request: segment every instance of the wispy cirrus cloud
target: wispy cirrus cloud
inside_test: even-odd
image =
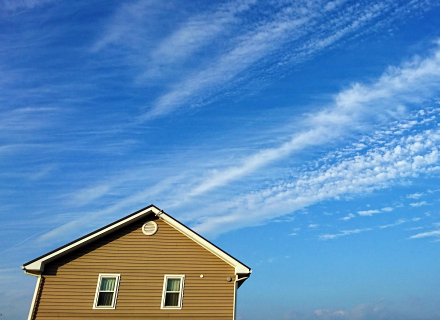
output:
[[[335,96],[333,103],[319,112],[308,115],[302,125],[302,130],[292,135],[288,141],[277,147],[262,150],[241,160],[239,165],[234,166],[224,169],[216,170],[213,174],[193,188],[183,198],[184,200],[197,196],[241,178],[271,163],[311,147],[334,141],[344,134],[357,129],[361,126],[365,126],[366,121],[383,119],[389,117],[398,117],[404,114],[403,104],[418,102],[431,98],[436,94],[436,89],[440,89],[440,50],[437,48],[432,55],[424,59],[415,59],[410,62],[405,63],[400,67],[391,68],[379,79],[371,85],[354,84],[351,88],[344,91]],[[397,132],[410,128],[411,124],[407,122],[403,127],[399,127]],[[414,146],[415,149],[421,143],[417,142]]]
[[[415,239],[429,237],[436,237],[440,238],[440,230],[435,230],[433,231],[425,232],[414,235],[408,238],[411,239]]]
[[[434,174],[438,171],[438,147],[440,134],[437,128],[428,127],[438,120],[437,108],[426,108],[415,114],[408,113],[404,105],[418,104],[436,96],[436,90],[440,88],[440,50],[436,49],[424,58],[416,58],[398,67],[391,68],[376,81],[366,85],[356,84],[336,95],[331,103],[317,112],[307,115],[302,123],[295,128],[296,133],[272,140],[288,140],[280,145],[259,150],[253,154],[226,162],[221,159],[207,159],[205,154],[200,156],[200,165],[194,166],[195,155],[191,152],[191,162],[185,167],[183,162],[179,172],[186,177],[184,181],[169,182],[167,191],[155,193],[155,202],[172,212],[185,211],[181,219],[187,223],[192,223],[199,232],[213,234],[260,223],[299,210],[325,200],[382,189],[421,175]],[[278,180],[269,187],[250,192],[242,188],[237,197],[235,191],[226,199],[214,196],[213,190],[220,187],[227,188],[235,181],[243,181],[262,168],[306,151],[311,147],[334,143],[348,134],[362,133],[369,129],[369,122],[383,121],[371,126],[375,132],[363,136],[350,146],[324,155],[319,161],[295,174],[295,178]],[[77,194],[85,203],[98,197],[104,199],[114,191],[114,184],[102,185],[97,189],[91,189],[96,196],[89,198]],[[119,208],[133,206],[132,195],[123,193],[112,200],[120,203]],[[198,209],[193,208],[196,203]]]
[[[348,235],[360,233],[366,231],[370,231],[374,229],[372,228],[362,228],[364,229],[345,230],[338,233],[330,234],[324,234],[319,236],[320,241],[321,240],[330,240],[340,238],[338,237],[348,236]],[[378,226],[379,229],[385,229],[394,227],[410,222],[416,222],[422,219],[418,217],[410,219],[402,219],[404,218],[399,219],[393,223]]]
[[[122,3],[104,26],[99,37],[95,42],[91,48],[92,52],[97,52],[110,46],[120,45],[131,47],[133,51],[145,49],[151,46],[151,36],[148,32],[154,23],[157,23],[165,13],[166,5],[156,0],[149,0],[145,1],[137,1],[129,3]]]
[[[261,3],[255,0],[244,0],[228,1],[212,6],[201,12],[189,7],[179,12],[193,12],[189,14],[176,14],[178,3],[172,2],[151,1],[139,1],[122,5],[109,20],[101,36],[94,44],[93,51],[111,50],[117,58],[126,58],[129,64],[137,67],[133,77],[138,85],[155,86],[158,80],[167,85],[154,100],[147,104],[146,111],[141,118],[145,120],[166,115],[178,109],[204,105],[214,100],[218,93],[240,91],[245,80],[254,79],[261,83],[286,72],[291,66],[305,61],[325,50],[341,44],[351,39],[385,28],[392,28],[392,22],[417,12],[428,10],[436,4],[416,0],[398,3],[391,1],[376,1],[360,4],[343,1],[290,1]],[[172,11],[176,19],[168,24],[157,24]]]
[[[395,223],[379,226],[380,229],[383,229],[393,227],[406,223],[408,221],[405,219],[398,219]]]
[[[202,48],[210,44],[213,40],[222,35],[229,33],[231,26],[241,23],[240,14],[249,10],[258,1],[254,0],[245,0],[241,1],[227,2],[220,5],[210,12],[204,12],[191,17],[186,21],[176,30],[161,41],[158,46],[153,49],[150,54],[150,60],[144,72],[137,78],[163,78],[169,75],[174,69],[177,66],[191,58],[191,56]]]
[[[54,1],[55,0],[4,0],[0,2],[0,10],[3,9],[9,11],[14,11],[22,9],[32,9],[36,7],[44,5]]]
[[[425,194],[423,193],[415,193],[407,195],[407,198],[410,199],[416,199],[416,200],[423,196]]]
[[[356,216],[354,214],[350,213],[348,215],[340,219],[340,220],[347,221],[352,219]]]
[[[357,213],[361,216],[373,216],[371,215],[379,213],[382,211],[375,209],[377,210],[372,210],[360,211]]]
[[[33,290],[34,283],[27,283],[23,281],[21,269],[15,267],[13,268],[6,268],[2,265],[0,268],[1,275],[0,278],[0,285],[4,288],[0,293],[0,298],[4,306],[9,306],[8,310],[6,312],[2,310],[2,317],[6,318],[6,314],[10,319],[19,319],[23,317],[22,306],[24,301],[28,301],[31,297],[29,293]]]
[[[0,123],[0,138],[4,138],[5,136],[14,135],[14,136],[21,135],[21,139],[23,139],[23,133],[35,132],[37,130],[53,125],[49,118],[54,116],[61,111],[56,108],[40,107],[28,107],[24,108],[18,108],[7,110],[0,112],[0,117],[2,120]]]
[[[341,2],[334,2],[334,6],[326,6],[327,10],[322,10],[322,3],[301,2],[283,7],[275,14],[275,18],[258,22],[253,30],[237,37],[238,41],[234,41],[230,49],[226,51],[191,75],[174,85],[169,92],[159,97],[144,117],[148,118],[160,116],[182,107],[203,103],[204,98],[200,99],[200,96],[208,98],[226,86],[234,83],[234,79],[257,63],[263,63],[265,57],[276,55],[279,49],[288,44],[295,45],[293,53],[286,56],[278,57],[280,64],[286,64],[299,63],[362,27],[376,18],[391,8],[388,4],[382,3],[355,9],[356,7],[340,8]],[[328,11],[334,10],[337,6],[340,11],[337,18],[327,19]],[[353,10],[358,11],[353,15]],[[249,25],[244,30],[249,30]],[[255,72],[251,70],[250,75]]]
[[[283,43],[283,39],[287,37],[290,32],[306,24],[309,18],[301,15],[296,15],[289,18],[285,12],[281,12],[278,19],[274,21],[270,21],[243,36],[239,43],[210,63],[205,67],[178,83],[167,93],[159,97],[157,101],[153,103],[153,107],[145,114],[144,118],[148,119],[166,114],[185,105],[192,104],[197,95],[206,95],[206,91],[216,92],[216,87],[223,86],[228,83],[233,82],[234,78],[268,55],[274,52]],[[291,35],[295,38],[300,35]]]
[[[370,228],[365,228],[361,229],[345,230],[335,234],[324,234],[319,236],[319,239],[322,240],[331,240],[346,236],[363,232],[369,231],[373,230]]]
[[[241,196],[224,203],[224,211],[229,213],[215,217],[206,217],[197,229],[201,231],[211,231],[227,224],[232,225],[251,224],[295,211],[324,200],[346,195],[363,193],[390,187],[403,181],[423,175],[433,175],[440,171],[438,146],[440,142],[440,131],[429,129],[410,135],[404,135],[398,134],[394,136],[387,133],[387,140],[378,142],[375,147],[370,146],[362,155],[354,153],[351,157],[347,154],[331,165],[321,165],[322,169],[305,171],[295,179],[271,186],[271,188]],[[376,210],[370,211],[359,212],[364,215],[371,215],[382,211]],[[384,138],[385,132],[377,132],[378,136]],[[372,141],[378,141],[378,137],[371,136]],[[395,131],[399,131],[399,126],[395,126]],[[252,212],[259,212],[256,214],[249,214]]]
[[[379,210],[377,209],[366,210],[358,211],[358,215],[363,216],[371,216],[375,214],[377,214],[383,212],[389,212],[393,211],[393,208],[389,207],[385,207]]]
[[[422,306],[416,303],[408,303],[408,300],[398,302],[390,299],[381,299],[380,301],[359,304],[351,308],[341,309],[333,309],[321,308],[314,311],[313,314],[307,315],[302,315],[300,319],[313,320],[343,320],[370,320],[389,319],[402,320],[425,319],[434,319],[435,317],[428,316],[426,310],[425,311],[426,306]],[[298,319],[295,317],[290,317],[286,316],[286,319]],[[431,309],[434,303],[430,305]],[[438,314],[438,311],[433,313]],[[410,298],[409,301],[413,302]]]
[[[172,186],[174,182],[180,178],[179,176],[165,179],[154,185],[150,186],[127,197],[120,201],[105,208],[82,216],[67,223],[57,227],[49,231],[38,237],[37,241],[41,242],[45,242],[53,240],[63,235],[65,236],[73,234],[78,227],[86,224],[93,225],[97,219],[103,216],[110,216],[116,213],[117,214],[119,210],[135,205],[140,206],[145,205],[145,199],[151,198],[156,195],[167,190]],[[92,194],[92,198],[98,197],[102,195],[102,190],[97,190],[98,195]],[[90,198],[85,197],[84,201],[91,201]],[[80,197],[85,195],[81,193],[75,195]],[[100,220],[98,224],[103,224]]]
[[[419,201],[421,202],[410,203],[410,206],[413,207],[419,207],[428,205],[429,204],[425,201]]]

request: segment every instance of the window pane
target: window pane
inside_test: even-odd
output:
[[[100,290],[109,291],[114,291],[115,286],[116,278],[102,278],[101,283]]]
[[[167,291],[180,291],[180,279],[168,279],[167,288],[166,292]]]
[[[100,292],[99,294],[97,306],[112,306],[113,294],[113,292]]]
[[[165,306],[175,306],[177,307],[179,303],[179,293],[166,293],[165,302]]]

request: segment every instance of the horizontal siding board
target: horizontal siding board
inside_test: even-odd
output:
[[[44,275],[45,281],[37,306],[36,320],[51,319],[147,319],[232,319],[233,307],[234,281],[228,282],[227,277],[235,278],[234,268],[161,220],[156,220],[159,227],[157,233],[152,236],[145,236],[141,230],[141,226],[147,220],[143,219],[121,229],[46,265]],[[99,273],[115,273],[121,275],[116,310],[94,310],[93,305],[98,277]],[[164,274],[185,274],[183,305],[181,310],[160,310]],[[204,277],[200,278],[201,273]]]

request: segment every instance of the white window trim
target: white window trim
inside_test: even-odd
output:
[[[164,279],[163,290],[162,298],[161,309],[174,309],[174,310],[178,309],[182,309],[182,303],[183,299],[184,287],[185,275],[164,275]],[[165,306],[166,290],[169,277],[170,278],[178,278],[181,280],[180,283],[180,294],[178,304],[178,306]]]
[[[116,302],[118,293],[120,278],[120,274],[99,274],[97,285],[96,289],[94,302],[93,307],[93,309],[115,309],[116,307]],[[116,278],[115,284],[115,288],[113,297],[112,304],[111,306],[99,306],[97,305],[100,291],[100,287],[102,278],[108,278],[106,277],[110,278],[111,277]]]

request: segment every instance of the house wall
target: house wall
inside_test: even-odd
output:
[[[227,277],[235,278],[234,268],[161,220],[152,216],[138,221],[46,265],[43,275],[44,280],[37,300],[34,320],[51,319],[206,319],[233,319],[234,281],[228,282]],[[116,306],[114,310],[93,309],[95,294],[99,273],[120,274],[121,276]],[[185,275],[182,310],[161,310],[161,304],[164,274],[177,274]],[[157,220],[158,232],[152,236],[147,236],[142,233],[141,226],[149,219]]]

